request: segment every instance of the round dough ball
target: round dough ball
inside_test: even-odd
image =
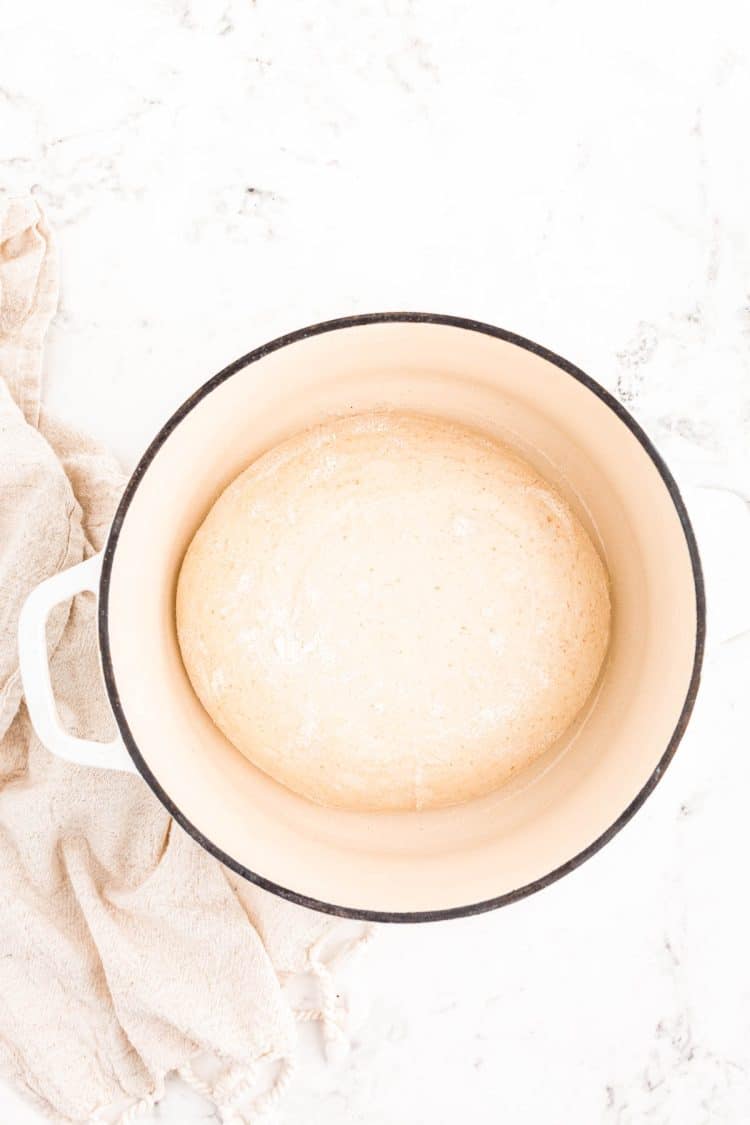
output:
[[[592,542],[567,503],[532,467],[505,447],[459,425],[418,415],[377,413],[336,419],[294,436],[255,461],[219,497],[193,539],[181,569],[177,594],[177,626],[184,663],[198,697],[218,727],[254,764],[288,787],[316,802],[358,810],[414,810],[455,804],[488,792],[550,747],[578,715],[598,678],[608,643],[610,609],[606,571]]]

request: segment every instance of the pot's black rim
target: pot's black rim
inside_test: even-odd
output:
[[[298,904],[332,915],[366,921],[411,923],[442,920],[470,916],[508,905],[548,886],[577,868],[609,842],[631,819],[657,785],[673,757],[690,719],[699,686],[706,630],[705,590],[697,545],[687,511],[674,478],[643,429],[628,412],[609,392],[571,363],[543,347],[514,333],[478,321],[447,315],[412,312],[387,312],[352,316],[322,322],[278,338],[236,360],[209,380],[182,404],[156,435],[133,472],[117,509],[104,552],[99,598],[98,627],[103,673],[108,695],[120,732],[137,769],[165,807],[186,832],[225,865],[259,887]],[[241,369],[284,346],[328,331],[389,322],[429,323],[464,329],[495,337],[529,351],[545,359],[584,385],[611,409],[638,440],[658,470],[678,515],[690,556],[695,589],[697,629],[692,674],[680,715],[665,751],[645,785],[616,821],[587,848],[543,877],[513,891],[488,900],[449,909],[412,912],[388,912],[354,908],[321,901],[282,886],[243,866],[211,841],[182,813],[152,774],[131,733],[119,698],[111,656],[108,625],[108,598],[113,559],[122,525],[136,490],[156,454],[179,423],[205,396]]]

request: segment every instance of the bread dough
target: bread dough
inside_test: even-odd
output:
[[[608,644],[610,609],[606,570],[591,540],[565,499],[524,460],[473,430],[437,419],[407,414],[376,413],[336,419],[294,436],[258,459],[226,488],[191,541],[179,576],[176,620],[183,659],[194,689],[214,722],[243,754],[278,781],[316,802],[359,810],[414,810],[455,804],[488,792],[552,745],[578,715],[597,679]]]

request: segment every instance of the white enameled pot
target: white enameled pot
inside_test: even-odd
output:
[[[696,542],[677,485],[649,440],[627,411],[592,379],[540,346],[489,325],[430,314],[397,313],[362,316],[320,324],[274,341],[235,362],[199,389],[162,428],[142,458],[124,493],[103,554],[46,581],[31,594],[23,610],[20,635],[21,667],[29,713],[39,737],[55,754],[91,766],[137,770],[181,825],[224,863],[265,888],[320,910],[378,920],[426,920],[467,914],[512,902],[569,872],[609,840],[637,810],[662,776],[685,730],[697,691],[704,645],[705,615],[703,584]],[[327,417],[374,409],[398,409],[454,419],[509,441],[562,489],[600,546],[612,579],[613,633],[606,669],[586,714],[549,753],[501,790],[467,804],[437,811],[390,814],[355,813],[316,806],[265,776],[226,741],[196,699],[180,658],[173,615],[176,578],[188,542],[217,495],[252,459],[292,434]],[[101,667],[120,736],[110,746],[76,739],[61,728],[54,702],[46,658],[45,623],[50,609],[84,589],[97,594]]]

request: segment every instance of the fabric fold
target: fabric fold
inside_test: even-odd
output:
[[[276,899],[234,877],[180,830],[140,778],[111,771],[81,768],[53,757],[36,739],[23,704],[16,649],[17,618],[25,596],[39,581],[102,548],[125,478],[106,450],[47,416],[39,401],[43,343],[57,301],[57,262],[45,218],[33,198],[0,204],[0,832],[0,1057],[7,1073],[50,1117],[85,1122],[102,1107],[136,1098],[149,1108],[169,1071],[185,1068],[197,1053],[208,1052],[233,1071],[267,1059],[287,1059],[294,1047],[296,1020],[278,976],[310,968],[308,950],[332,924],[327,918]],[[100,676],[92,597],[84,594],[53,612],[47,629],[53,681],[61,719],[74,733],[103,740],[112,735],[113,724]]]

